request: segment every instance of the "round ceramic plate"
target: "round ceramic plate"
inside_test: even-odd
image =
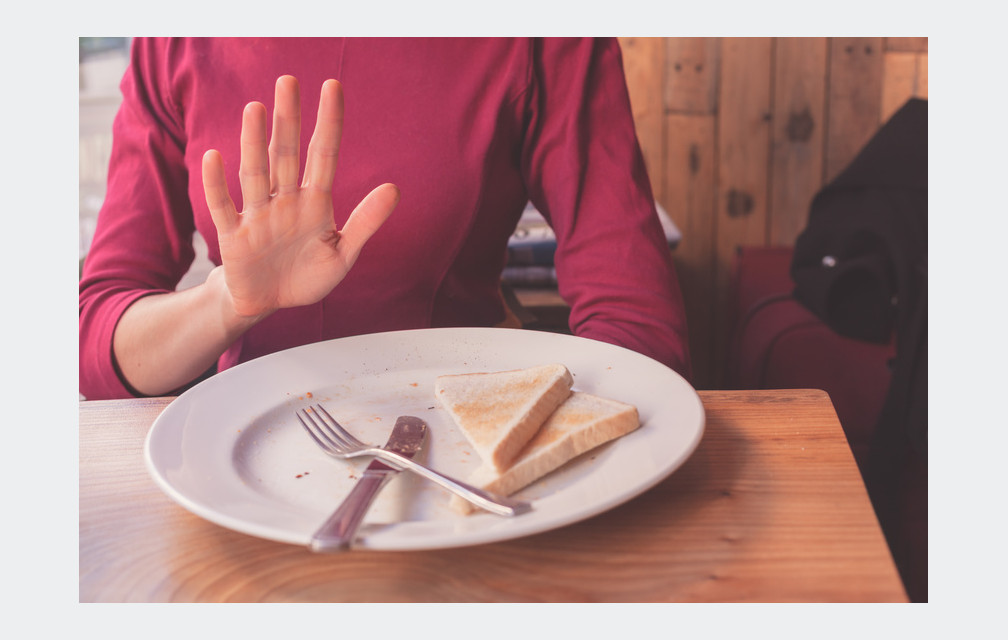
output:
[[[384,444],[398,415],[415,415],[428,422],[431,436],[417,460],[462,480],[480,465],[480,459],[434,397],[434,380],[438,375],[516,369],[556,362],[566,365],[574,377],[574,389],[636,405],[642,422],[637,430],[580,456],[515,495],[533,503],[533,511],[509,519],[482,511],[464,516],[450,508],[450,493],[410,472],[399,473],[379,495],[368,514],[356,545],[369,549],[406,550],[454,547],[501,541],[553,529],[593,516],[635,497],[667,477],[687,459],[701,439],[705,414],[696,392],[680,375],[654,360],[625,349],[592,340],[550,333],[507,329],[466,328],[401,331],[337,339],[279,352],[233,367],[197,385],[174,400],[155,421],[144,444],[147,468],[158,485],[174,500],[193,513],[223,527],[275,541],[303,545],[347,495],[369,460],[342,461],[326,456],[304,432],[294,411],[319,402],[346,428],[366,443]]]

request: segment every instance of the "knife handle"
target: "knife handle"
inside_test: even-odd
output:
[[[377,473],[366,470],[339,507],[313,535],[309,547],[316,552],[338,552],[349,548],[372,502],[380,490],[393,475],[389,473]]]

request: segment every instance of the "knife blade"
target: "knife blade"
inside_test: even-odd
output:
[[[314,552],[335,552],[348,549],[352,543],[367,511],[379,492],[391,478],[401,470],[374,458],[353,488],[338,508],[313,535],[309,547]],[[428,430],[426,423],[421,419],[411,416],[399,416],[384,449],[390,450],[412,459],[424,444]]]

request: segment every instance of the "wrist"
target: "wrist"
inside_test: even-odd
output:
[[[227,286],[223,266],[216,266],[209,274],[205,283],[209,293],[213,298],[220,311],[221,322],[225,332],[232,337],[237,337],[272,313],[271,311],[255,315],[246,315],[238,312],[229,288]]]

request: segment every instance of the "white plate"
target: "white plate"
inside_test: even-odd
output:
[[[575,389],[637,405],[642,423],[638,430],[585,454],[515,495],[533,502],[533,511],[511,519],[481,512],[463,517],[449,507],[450,493],[410,472],[399,473],[378,496],[361,529],[360,547],[389,550],[431,549],[489,543],[545,531],[593,516],[635,497],[667,477],[690,456],[703,434],[704,412],[696,392],[681,376],[658,362],[628,350],[592,340],[542,332],[476,328],[403,331],[336,339],[279,352],[230,368],[187,391],[170,404],[155,421],[144,444],[147,468],[158,485],[181,506],[213,523],[254,536],[305,546],[313,533],[349,491],[368,460],[338,461],[323,454],[304,432],[294,413],[298,408],[320,401],[342,425],[365,441],[383,445],[398,415],[415,415],[427,421],[432,435],[418,459],[441,471],[462,479],[478,466],[480,460],[434,397],[434,378],[441,374],[516,369],[554,362],[565,364],[573,375]]]

